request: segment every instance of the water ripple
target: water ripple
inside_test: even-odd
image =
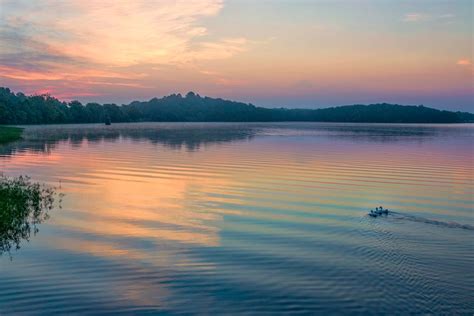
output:
[[[0,257],[0,314],[258,314],[474,314],[474,245],[472,241],[474,201],[473,126],[287,123],[217,124],[141,123],[133,124],[27,127],[24,141],[0,148],[0,169],[8,175],[29,174],[34,180],[60,187],[65,194],[63,209],[42,226],[40,232],[10,258]],[[372,218],[365,216],[370,209],[381,204],[394,211],[386,217]]]

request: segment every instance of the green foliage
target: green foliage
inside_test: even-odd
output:
[[[254,122],[277,121],[308,121],[331,122],[368,122],[391,123],[458,123],[474,120],[474,115],[469,113],[442,111],[422,106],[405,106],[393,104],[352,105],[321,109],[272,109],[257,107],[253,105],[216,98],[202,97],[190,91],[185,97],[179,94],[175,94],[158,99],[154,98],[149,101],[143,102],[135,101],[128,105],[124,105],[88,103],[84,106],[79,101],[73,101],[68,103],[62,102],[48,95],[32,96],[26,96],[21,93],[15,94],[7,88],[0,88],[0,124],[41,124],[64,123],[102,123],[109,120],[113,122],[161,121],[166,122]]]
[[[2,175],[0,177],[0,255],[5,252],[10,253],[11,248],[19,249],[23,239],[29,241],[32,234],[36,234],[38,231],[37,225],[49,218],[48,211],[52,210],[55,204],[56,192],[54,188],[42,186],[38,183],[32,183],[28,177],[9,178]]]
[[[20,139],[23,129],[14,127],[10,127],[0,126],[0,144],[1,144],[14,141]]]

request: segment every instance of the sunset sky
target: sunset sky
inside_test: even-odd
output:
[[[362,0],[358,1],[280,0],[251,1],[241,0],[89,0],[0,0],[0,85],[29,94],[48,93],[63,100],[71,100],[125,103],[191,90],[203,95],[233,99],[268,107],[320,107],[346,104],[385,102],[407,104],[422,104],[439,108],[473,111],[473,4],[472,0],[414,1]]]

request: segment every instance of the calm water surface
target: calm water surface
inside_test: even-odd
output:
[[[24,140],[0,148],[0,170],[8,176],[27,174],[37,181],[60,187],[65,196],[61,207],[50,212],[51,218],[39,226],[39,232],[21,244],[21,249],[0,255],[0,314],[107,313],[142,314],[289,313],[353,313],[368,314],[391,313],[474,313],[473,125],[289,124],[175,124],[145,123],[131,124],[27,127]],[[369,218],[367,212],[380,204],[398,213],[383,218]]]

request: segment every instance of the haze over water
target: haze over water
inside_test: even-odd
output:
[[[71,313],[228,313],[351,313],[377,314],[436,313],[474,313],[474,243],[473,190],[473,125],[407,125],[299,123],[219,124],[144,123],[132,124],[27,127],[22,141],[0,147],[0,170],[8,176],[27,174],[34,180],[58,187],[65,195],[61,209],[52,210],[50,219],[39,226],[39,231],[29,242],[23,241],[19,250],[0,256],[0,314]],[[395,212],[386,217],[370,218],[366,214],[379,204]]]

